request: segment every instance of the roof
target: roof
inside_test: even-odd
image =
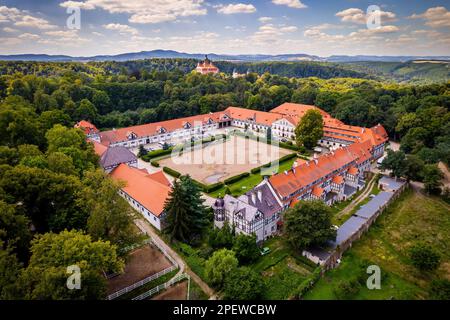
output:
[[[317,197],[321,197],[324,191],[324,189],[320,187],[316,186],[315,186],[312,191],[312,194]]]
[[[151,174],[149,174],[149,178],[150,178],[160,183],[170,187],[172,186],[171,182],[169,181],[163,172],[164,171],[159,171]]]
[[[382,189],[385,189],[391,191],[396,191],[402,187],[406,182],[404,180],[392,178],[387,176],[384,176],[379,180],[379,184],[381,184],[385,187]]]
[[[210,120],[216,122],[224,121],[228,116],[224,111],[187,117],[164,121],[141,125],[134,126],[106,131],[100,133],[101,143],[107,145],[122,141],[127,141],[130,134],[135,134],[139,138],[155,135],[159,133],[159,130],[164,130],[167,132],[172,132],[176,130],[184,128],[187,125],[195,126],[200,124],[202,125],[206,124]]]
[[[247,203],[241,199],[235,198],[229,195],[225,195],[223,199],[224,201],[224,209],[232,214],[238,214],[242,215],[244,220],[249,221],[249,222],[255,220],[262,218],[262,217],[257,208]]]
[[[102,155],[100,159],[100,163],[103,168],[106,168],[119,165],[119,164],[133,162],[137,161],[137,158],[131,151],[124,147],[120,146],[114,147],[108,147],[106,151]]]
[[[108,149],[108,147],[96,141],[90,140],[88,140],[89,142],[93,144],[95,153],[100,157],[102,156],[104,152]]]
[[[336,240],[331,243],[333,247],[340,245],[347,240],[355,233],[360,230],[362,226],[366,223],[366,219],[360,218],[361,217],[351,216],[345,223],[341,225],[337,231],[337,235]]]
[[[163,211],[165,202],[168,197],[171,190],[171,187],[161,183],[153,176],[140,170],[128,166],[124,164],[121,164],[111,172],[111,176],[114,180],[123,181],[127,184],[122,189],[122,190],[156,216],[160,216]]]
[[[336,184],[340,184],[344,183],[344,178],[342,176],[338,175],[334,177],[333,176],[332,182]]]
[[[301,117],[309,110],[316,110],[320,112],[324,118],[331,118],[331,116],[326,112],[322,110],[315,106],[311,105],[292,103],[284,103],[279,106],[275,108],[270,111],[272,113],[276,113],[286,115],[293,117]]]
[[[274,214],[282,210],[282,208],[279,204],[277,200],[267,184],[265,183],[256,187],[251,191],[240,197],[238,199],[242,200],[251,205],[257,207],[259,211],[263,213],[265,218],[269,218]]]
[[[348,170],[348,174],[355,175],[357,175],[359,171],[356,167],[350,167]]]
[[[254,110],[250,109],[235,107],[228,107],[225,111],[231,118],[246,121],[250,120],[255,121],[255,123],[267,126],[271,126],[275,121],[283,118],[283,115],[274,113]]]
[[[96,127],[96,126],[91,123],[90,122],[85,120],[82,120],[80,121],[74,125],[74,128],[78,128],[82,130],[86,135],[96,133],[100,132],[99,131]]]
[[[369,143],[365,142],[364,144],[356,143],[346,147],[336,149],[334,152],[325,154],[312,161],[308,161],[299,165],[293,169],[286,172],[274,175],[269,178],[269,182],[281,198],[288,197],[302,188],[312,184],[325,176],[333,174],[345,166],[354,164],[361,155],[361,150]]]
[[[366,204],[359,209],[355,214],[357,216],[365,219],[369,219],[376,214],[377,211],[390,200],[393,195],[393,193],[389,192],[381,192],[373,198]]]

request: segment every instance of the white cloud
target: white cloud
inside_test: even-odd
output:
[[[359,24],[366,24],[368,20],[374,15],[379,15],[381,24],[382,23],[395,21],[396,17],[395,13],[386,11],[378,10],[372,12],[367,14],[362,10],[358,8],[350,8],[336,13],[336,16],[341,18],[341,21]]]
[[[175,21],[180,17],[204,15],[207,13],[207,9],[203,6],[204,0],[140,0],[134,1],[112,0],[87,0],[85,1],[65,1],[59,5],[63,7],[69,7],[78,4],[82,8],[90,10],[97,8],[100,8],[109,12],[110,13],[127,13],[131,15],[128,21],[132,23],[151,24],[171,21]]]
[[[121,34],[129,34],[136,35],[139,33],[137,29],[129,26],[127,25],[121,24],[115,23],[117,24],[111,23],[110,24],[104,25],[103,26],[105,29],[117,31]]]
[[[427,9],[424,13],[420,14],[414,14],[409,18],[418,19],[422,19],[426,20],[425,25],[435,28],[448,27],[450,27],[450,11],[448,11],[445,7],[439,6],[441,7],[435,7]]]
[[[18,36],[20,39],[29,40],[36,40],[40,39],[40,36],[35,34],[28,33],[24,33]]]
[[[4,27],[2,30],[5,32],[11,33],[16,32],[19,30],[12,28],[8,27]]]
[[[237,4],[229,4],[225,6],[221,5],[216,7],[218,12],[218,13],[225,14],[230,15],[228,14],[248,13],[252,13],[256,12],[256,8],[251,4],[235,3]]]
[[[289,7],[294,8],[300,9],[307,8],[307,6],[300,1],[298,0],[272,0],[272,4],[273,3],[277,5],[285,5]]]
[[[39,29],[44,30],[53,29],[57,28],[56,26],[51,24],[46,20],[42,18],[36,17],[31,15],[27,12],[16,8],[12,8],[4,6],[0,6],[0,22],[7,23],[11,23],[15,26],[20,27],[26,27]]]
[[[273,20],[273,18],[271,17],[260,17],[258,20],[262,23],[267,23]]]

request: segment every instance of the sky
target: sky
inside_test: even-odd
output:
[[[383,0],[379,4],[373,1],[347,0],[240,0],[233,1],[209,0],[94,0],[65,1],[61,0],[0,0],[0,54],[40,53],[85,56],[104,54],[114,54],[161,49],[192,53],[245,54],[278,54],[305,53],[324,57],[334,55],[450,55],[450,1],[416,0]]]

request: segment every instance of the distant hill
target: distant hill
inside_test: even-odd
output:
[[[413,61],[401,62],[376,62],[372,61],[341,63],[349,68],[355,71],[368,74],[379,78],[392,79],[401,82],[420,83],[433,82],[450,81],[450,61],[446,60],[411,60]]]
[[[427,56],[383,56],[361,55],[355,56],[339,55],[335,55],[328,57],[320,57],[315,55],[301,54],[260,55],[262,54],[250,55],[224,55],[209,53],[208,56],[213,60],[250,62],[267,61],[310,61],[333,62],[360,62],[364,61],[399,62],[404,62],[412,60],[450,60],[450,56],[441,56],[437,57]],[[10,55],[0,55],[0,60],[13,61],[75,61],[79,62],[96,61],[121,61],[136,60],[156,58],[174,58],[197,59],[204,59],[205,53],[187,53],[170,50],[153,50],[113,55],[101,55],[86,57],[76,57],[65,55],[30,54]]]

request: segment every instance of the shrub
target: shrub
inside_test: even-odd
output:
[[[181,175],[181,173],[177,172],[178,171],[172,169],[168,167],[163,167],[163,171],[168,174],[172,176],[172,177],[179,178]]]
[[[433,280],[431,283],[431,298],[437,300],[450,300],[450,281],[446,279],[441,279],[437,280]]]
[[[148,162],[153,158],[171,154],[173,148],[170,148],[165,150],[161,149],[155,150],[147,153],[147,154],[142,157],[142,159]]]
[[[241,267],[231,272],[225,277],[223,294],[226,300],[254,300],[260,298],[264,290],[264,282],[262,278],[259,274],[247,267]]]
[[[292,150],[295,151],[300,151],[298,146],[297,148],[297,146],[292,144],[291,142],[291,144],[282,142],[279,142],[279,147],[286,149]]]
[[[248,172],[246,172],[241,174],[225,179],[224,183],[227,185],[232,184],[244,178],[249,176],[251,174]]]
[[[344,280],[339,282],[336,287],[333,288],[333,292],[338,299],[343,300],[347,300],[354,296],[355,294],[359,292],[360,286],[357,279],[353,279],[349,280]]]
[[[440,256],[434,249],[427,245],[423,243],[417,243],[410,248],[410,257],[414,266],[420,270],[429,271],[435,270],[440,264]]]
[[[206,188],[204,190],[205,193],[210,193],[220,189],[224,186],[224,184],[223,182],[220,182],[206,186]]]
[[[160,167],[160,164],[156,161],[152,161],[150,162],[152,166],[156,167]]]

